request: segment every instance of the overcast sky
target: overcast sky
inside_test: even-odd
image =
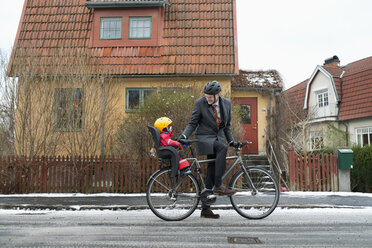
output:
[[[310,77],[316,66],[324,64],[324,59],[337,55],[341,61],[341,66],[372,55],[372,0],[237,0],[239,68],[247,70],[261,70],[274,69],[278,70],[284,81],[286,89]],[[9,53],[14,41],[19,22],[24,0],[14,0],[8,1],[2,0],[2,5],[0,11],[0,22],[2,29],[0,41],[0,48]]]

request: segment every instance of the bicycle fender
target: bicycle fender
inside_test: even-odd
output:
[[[165,169],[169,169],[172,167],[164,167],[162,168],[161,168],[157,170],[152,174],[150,176],[147,181],[146,185],[147,187],[150,181],[153,177],[154,176],[160,172],[161,170]]]

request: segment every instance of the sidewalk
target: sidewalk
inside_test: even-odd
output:
[[[112,210],[126,210],[147,209],[148,207],[145,194],[112,194],[104,193],[102,194],[36,194],[14,195],[0,195],[0,209],[24,209],[37,210],[41,209],[60,210],[87,210],[91,209]],[[372,207],[372,194],[364,193],[338,192],[282,192],[278,206],[284,208],[363,208]],[[212,207],[215,209],[228,209],[232,208],[229,197],[218,197],[216,202]]]

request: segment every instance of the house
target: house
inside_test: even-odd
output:
[[[109,145],[110,135],[115,128],[115,121],[135,110],[149,95],[166,87],[180,88],[197,85],[202,85],[211,80],[217,80],[222,84],[225,95],[231,96],[231,81],[233,76],[239,74],[238,65],[236,14],[236,0],[145,0],[118,1],[114,0],[25,0],[18,30],[8,69],[8,75],[19,79],[19,105],[16,124],[16,145],[19,154],[66,154],[71,146],[58,147],[50,142],[67,139],[76,147],[75,154],[103,154]],[[114,114],[109,116],[107,99],[115,98]],[[49,136],[41,140],[41,135]],[[29,98],[33,99],[32,105]]]
[[[293,112],[300,113],[297,120],[303,125],[307,126],[305,131],[306,145],[308,150],[315,150],[327,147],[347,146],[358,145],[363,146],[372,144],[372,57],[368,57],[340,67],[340,61],[337,55],[325,60],[323,65],[317,65],[310,78],[284,92],[287,97]]]
[[[272,136],[273,130],[273,113],[276,103],[276,96],[283,90],[283,83],[280,75],[276,70],[260,71],[252,71],[240,70],[239,75],[233,77],[231,87],[233,103],[239,106],[242,119],[242,125],[245,133],[243,138],[253,143],[249,145],[247,153],[254,154],[261,154],[266,153],[265,145],[268,138]]]

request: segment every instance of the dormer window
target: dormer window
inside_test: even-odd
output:
[[[170,5],[167,1],[163,0],[131,1],[123,1],[94,0],[85,2],[87,7],[94,9],[90,43],[89,47],[116,47],[149,46],[160,46],[162,38],[165,12],[165,6]]]

